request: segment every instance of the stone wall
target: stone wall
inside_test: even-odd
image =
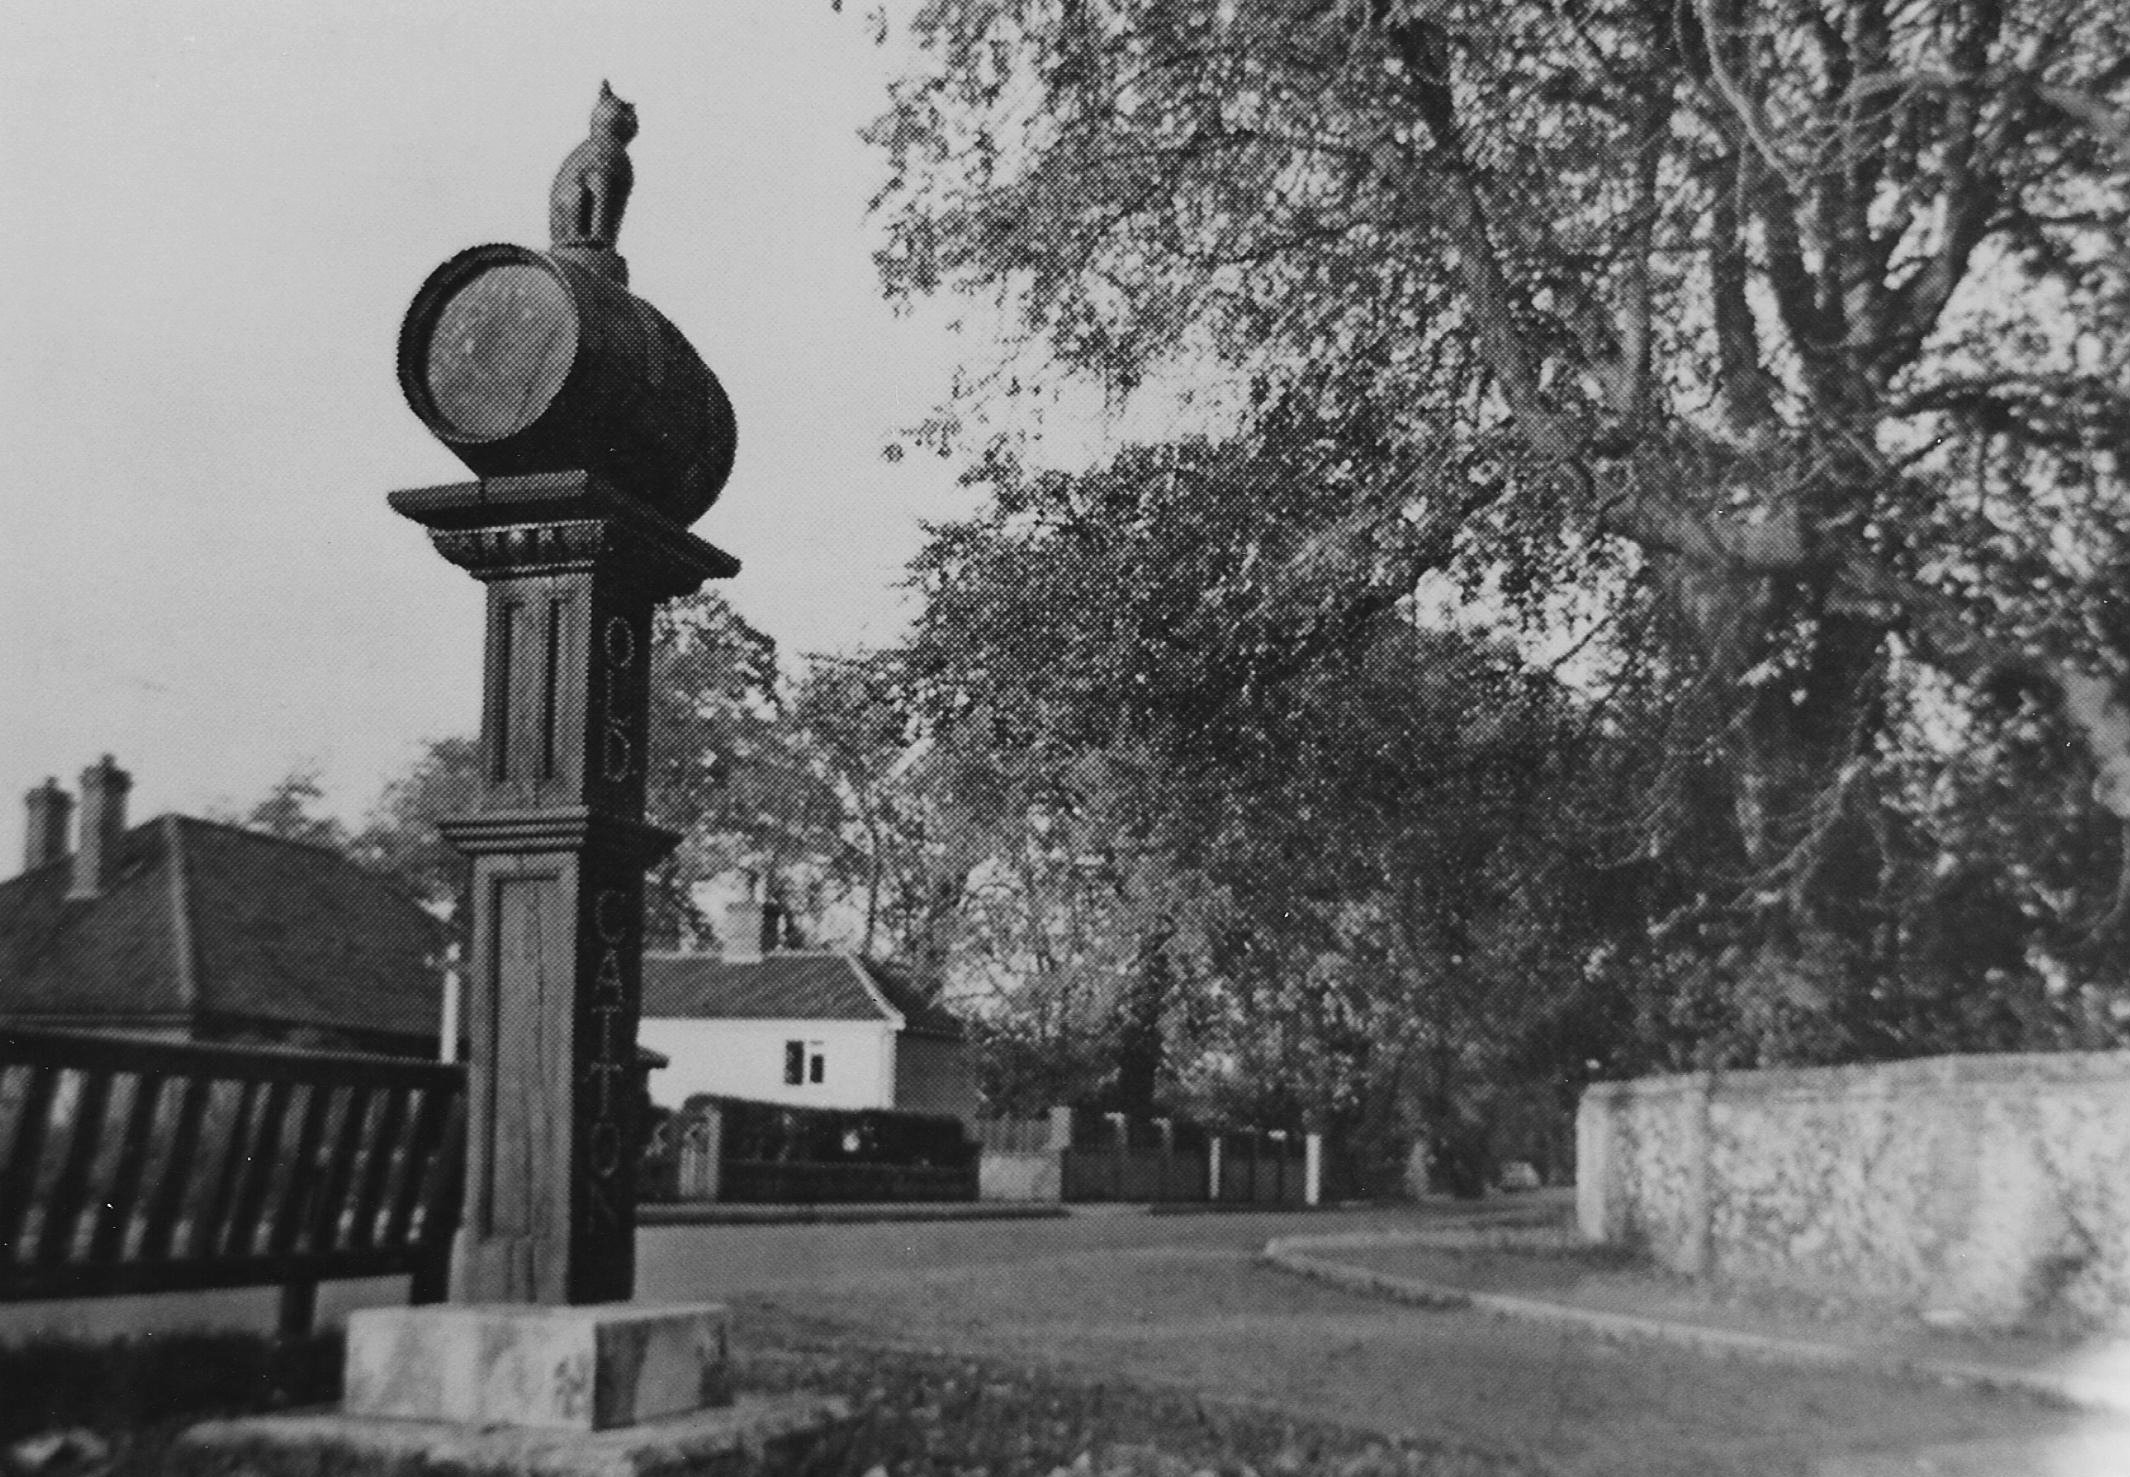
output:
[[[1586,1239],[1642,1247],[1671,1270],[1886,1299],[1937,1321],[1991,1328],[2039,1323],[2130,1333],[2130,1052],[1939,1058],[1868,1066],[1661,1077],[1592,1087],[1583,1097],[1578,1118],[1578,1212]]]

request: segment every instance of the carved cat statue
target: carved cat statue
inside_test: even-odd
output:
[[[613,251],[633,182],[633,168],[625,147],[639,130],[634,106],[616,96],[605,81],[591,116],[590,135],[566,157],[553,184],[550,200],[550,242],[557,247],[595,247]]]

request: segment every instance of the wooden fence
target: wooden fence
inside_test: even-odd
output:
[[[1221,1135],[1218,1141],[1216,1198],[1221,1201],[1290,1206],[1318,1203],[1319,1190],[1310,1183],[1308,1136],[1275,1130],[1267,1132],[1248,1131]]]
[[[281,1284],[281,1329],[299,1333],[311,1324],[318,1280],[411,1273],[414,1301],[440,1300],[459,1209],[465,1133],[465,1075],[459,1067],[395,1059],[6,1029],[0,1032],[0,1301]]]
[[[1060,1107],[1045,1118],[980,1120],[975,1130],[983,1151],[983,1195],[992,1199],[1103,1202],[1255,1204],[1269,1206],[1316,1205],[1321,1199],[1321,1141],[1313,1134],[1247,1129],[1212,1129],[1186,1121]]]
[[[1215,1197],[1209,1174],[1210,1139],[1205,1130],[1195,1125],[1115,1114],[1083,1115],[1085,1122],[1074,1122],[1072,1143],[1063,1149],[1061,1163],[1061,1197],[1068,1202],[1205,1202]]]

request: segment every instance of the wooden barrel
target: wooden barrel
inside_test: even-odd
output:
[[[429,275],[406,314],[399,337],[397,373],[408,403],[433,433],[479,476],[495,476],[566,470],[592,470],[684,526],[709,509],[731,472],[736,442],[734,411],[722,387],[678,329],[628,290],[574,261],[512,245],[491,243],[461,252]]]

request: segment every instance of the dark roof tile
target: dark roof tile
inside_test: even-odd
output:
[[[164,816],[135,827],[122,838],[111,886],[94,901],[65,902],[72,869],[64,859],[0,883],[0,1014],[173,1021],[213,1019],[433,1037],[442,1005],[432,958],[443,940],[442,925],[391,885],[328,849],[191,818]],[[188,997],[186,933],[179,925],[178,894],[183,893],[194,997]]]
[[[964,1033],[963,1023],[949,1011],[925,995],[900,971],[876,961],[861,961],[876,987],[904,1017],[908,1029],[924,1034],[960,1039]]]
[[[128,831],[118,845],[107,890],[93,901],[67,902],[73,858],[69,856],[0,883],[0,1012],[15,1014],[176,1018],[189,1012],[171,945],[173,911],[166,864],[167,831],[154,822]]]
[[[383,880],[324,848],[201,822],[185,821],[185,858],[204,1009],[219,1015],[272,1018],[295,1024],[434,1036],[440,1021],[441,999],[435,956],[444,938],[439,922]]]

